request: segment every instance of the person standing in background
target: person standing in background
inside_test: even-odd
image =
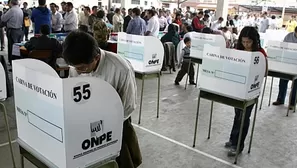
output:
[[[218,20],[211,24],[211,29],[214,30],[219,30],[220,27],[221,29],[221,26],[224,20],[221,16]]]
[[[266,33],[266,31],[269,27],[269,19],[267,17],[267,12],[264,12],[262,16],[263,16],[263,17],[260,23],[260,27],[259,32],[264,33]]]
[[[133,8],[132,11],[132,15],[133,19],[129,22],[126,32],[127,34],[140,35],[144,35],[146,31],[146,23],[140,16],[140,9],[136,8]]]
[[[35,34],[39,34],[40,32],[40,26],[43,25],[49,25],[51,28],[51,15],[50,11],[46,6],[46,0],[38,0],[39,6],[35,9],[33,10],[31,18],[32,22],[34,22],[34,32]]]
[[[63,18],[61,13],[56,10],[57,9],[56,6],[58,6],[54,3],[51,3],[50,5],[51,13],[52,11],[51,15],[52,31],[52,33],[60,33],[62,29],[63,25],[62,24]]]
[[[203,16],[203,12],[199,12],[198,15],[193,18],[192,23],[193,30],[197,32],[201,32],[202,30],[205,26],[202,20],[201,19]]]
[[[296,18],[296,16],[292,15],[289,21],[287,22],[286,29],[288,32],[294,32],[295,29],[297,25]]]
[[[126,17],[126,10],[127,9],[123,8],[122,7],[121,12],[123,18]]]
[[[12,61],[12,52],[13,44],[15,43],[19,43],[22,41],[23,33],[22,29],[23,21],[23,11],[20,9],[18,0],[10,0],[10,2],[9,4],[11,7],[6,13],[1,16],[1,21],[5,23],[6,23],[7,30],[8,48],[8,56],[9,62],[11,65]]]
[[[171,24],[172,22],[172,18],[170,10],[167,10],[166,13],[167,24]]]
[[[98,6],[93,6],[92,9],[92,14],[89,16],[88,23],[91,29],[92,29],[94,22],[98,19],[97,14],[98,10]]]
[[[114,12],[113,8],[111,8],[109,13],[107,14],[107,18],[109,22],[109,23],[113,25],[113,20]]]
[[[62,3],[61,1],[61,6],[62,10],[59,12],[62,14],[63,20],[67,12],[66,9],[66,3],[64,0]]]
[[[32,12],[31,9],[28,8],[28,3],[26,2],[23,3],[23,9],[22,7],[23,12],[28,14],[30,18],[32,16]]]
[[[123,23],[123,19],[121,14],[121,10],[118,8],[116,8],[115,13],[115,15],[113,17],[113,27],[114,25],[113,31],[116,32],[121,32]]]
[[[64,31],[66,32],[70,32],[74,30],[78,29],[78,21],[77,14],[73,8],[73,4],[71,2],[67,2],[66,5],[66,10],[67,12],[64,19]]]
[[[30,19],[32,15],[32,13],[31,9],[28,8],[28,3],[26,2],[23,3],[23,8],[22,8],[24,16],[24,23],[23,28],[25,39],[25,41],[28,41],[28,37],[29,31],[31,25],[31,21]]]
[[[269,25],[269,29],[277,30],[275,29],[277,29],[277,23],[276,16],[274,15],[272,15]]]
[[[90,28],[89,23],[90,12],[91,12],[90,8],[86,6],[87,7],[84,7],[83,15],[81,15],[79,21],[79,25],[84,25],[88,27],[88,30]]]
[[[202,20],[203,20],[203,22],[205,26],[205,27],[209,27],[210,29],[210,26],[211,22],[209,18],[211,17],[207,14],[205,14]]]
[[[161,9],[159,12],[159,17],[158,18],[160,26],[160,30],[159,28],[160,31],[164,31],[168,24],[167,25],[167,20],[164,16],[164,13]]]
[[[132,9],[128,9],[128,14],[124,19],[123,31],[126,32],[128,25],[132,18]]]
[[[159,29],[160,27],[158,19],[155,15],[156,15],[156,12],[153,10],[151,9],[147,11],[148,23],[146,30],[145,36],[151,36],[158,37],[159,33]]]
[[[109,31],[105,22],[103,19],[104,19],[105,13],[103,10],[101,10],[97,12],[97,16],[98,18],[93,25],[93,35],[98,44],[101,49],[107,50],[108,48],[108,43],[107,43],[109,36]]]

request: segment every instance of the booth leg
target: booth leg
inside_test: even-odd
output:
[[[213,106],[214,102],[212,100],[211,105],[210,117],[209,124],[209,128],[208,135],[208,139],[210,139],[211,128],[212,122]]]
[[[238,157],[241,144],[242,135],[244,122],[246,113],[246,105],[245,103],[243,111],[242,116],[241,122],[239,135],[238,140],[236,154],[234,164],[237,164],[237,161]]]
[[[295,100],[293,113],[297,112],[296,111],[296,107],[297,99],[297,93],[296,91]]]
[[[267,79],[267,78],[266,76],[264,83],[264,85],[261,99],[259,111],[260,110],[262,109],[262,105],[265,92],[266,85]]]
[[[196,83],[195,87],[197,88],[198,83],[199,69],[199,64],[196,65],[198,65],[197,68],[196,79]]]
[[[160,103],[160,73],[158,73],[158,90],[157,103],[157,118],[159,118]]]
[[[140,124],[141,120],[142,107],[143,99],[144,85],[144,74],[142,77],[142,83],[141,96],[140,103],[139,116],[138,124]]]
[[[21,162],[21,168],[25,168],[24,163],[24,156],[21,154],[20,158]]]
[[[248,153],[250,153],[251,149],[252,142],[253,136],[255,125],[256,118],[257,114],[258,103],[258,99],[257,97],[256,104],[256,108],[255,109],[253,122],[251,134],[249,145]]]
[[[200,100],[200,92],[198,96],[197,110],[195,124],[194,134],[193,147],[195,147],[196,139],[197,132],[198,122],[199,114]]]
[[[12,162],[13,164],[13,168],[16,168],[16,165],[14,157],[13,149],[12,145],[11,134],[8,120],[6,108],[4,104],[2,103],[0,103],[2,106],[4,113],[5,124],[7,129],[7,133],[9,144],[10,149],[11,153]]]
[[[186,77],[185,90],[187,89],[187,84],[188,82],[190,69],[191,60],[190,58],[189,63],[188,69]]]
[[[293,89],[294,83],[294,79],[292,82],[291,89],[290,93],[288,106],[287,111],[287,115],[286,115],[288,118],[290,107],[290,103],[292,99]]]
[[[270,93],[269,97],[269,101],[268,105],[269,107],[271,103],[271,99],[272,93],[273,83],[274,77],[272,77],[271,82]]]

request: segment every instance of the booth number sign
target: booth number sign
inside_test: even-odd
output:
[[[91,96],[91,89],[90,84],[84,83],[80,83],[76,85],[73,89],[72,93],[72,97],[74,101],[74,102],[79,103],[83,103],[87,101]]]

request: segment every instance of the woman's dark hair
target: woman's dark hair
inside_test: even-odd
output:
[[[89,64],[93,62],[95,57],[99,54],[100,54],[100,50],[96,41],[92,36],[87,33],[77,30],[79,31],[73,31],[69,33],[65,40],[63,44],[63,56],[66,62],[70,65]]]
[[[237,34],[238,34],[238,29],[235,27],[232,28],[232,33]]]
[[[115,13],[119,13],[120,12],[120,8],[116,8],[115,11]]]
[[[143,18],[144,18],[146,14],[144,13],[146,12],[142,12],[140,17]]]
[[[260,36],[258,32],[255,28],[250,26],[248,26],[244,27],[241,31],[241,32],[239,36],[237,47],[238,50],[244,50],[244,47],[242,43],[242,38],[245,37],[246,37],[252,40],[253,42],[252,47],[252,51],[259,51],[261,48],[260,40]]]
[[[193,30],[192,26],[188,25],[190,26],[187,26],[186,28],[188,32],[192,32]]]
[[[202,33],[208,34],[212,34],[214,32],[209,28],[207,27],[202,29]]]
[[[168,33],[176,33],[176,30],[175,25],[171,24],[168,26]]]
[[[235,14],[234,19],[238,19],[238,17],[240,16],[236,15]]]
[[[73,3],[69,2],[67,2],[66,5],[72,8],[73,8]]]
[[[41,25],[40,30],[41,34],[44,35],[49,35],[50,33],[50,26],[48,25]]]
[[[105,14],[104,10],[99,10],[97,13],[97,17],[101,19],[104,18]]]

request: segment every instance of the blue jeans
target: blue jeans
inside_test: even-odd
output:
[[[277,101],[283,104],[284,104],[286,96],[288,84],[289,80],[281,79],[280,78],[279,85],[279,91]],[[291,91],[292,95],[292,96],[291,100],[290,105],[294,106],[295,105],[296,97],[297,81],[296,79],[294,82],[293,90]]]
[[[230,136],[230,142],[232,142],[232,146],[235,150],[236,149],[238,142],[240,129],[242,118],[243,110],[241,109],[235,108],[235,115],[232,130]],[[254,104],[250,106],[249,105],[246,109],[246,112],[243,125],[242,136],[240,150],[243,150],[244,146],[244,142],[248,133],[250,122],[250,118],[254,105]]]

